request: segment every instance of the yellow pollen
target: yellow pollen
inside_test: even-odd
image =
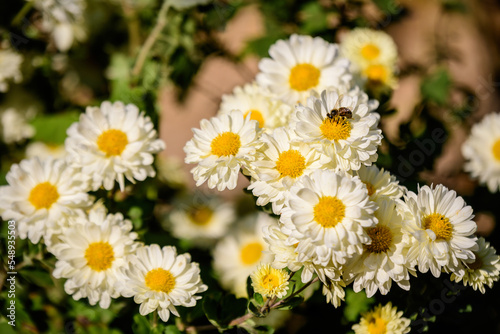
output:
[[[345,216],[345,205],[340,200],[335,197],[329,196],[322,196],[319,201],[314,207],[314,220],[320,225],[325,228],[330,228],[335,226],[342,221]]]
[[[278,277],[273,273],[272,272],[270,273],[265,275],[262,279],[262,286],[266,289],[270,290],[275,288],[279,286],[280,284],[280,282],[279,277]]]
[[[220,134],[212,140],[211,145],[211,153],[220,157],[225,156],[236,155],[239,150],[241,145],[240,136],[232,132],[225,132]]]
[[[499,161],[500,161],[500,139],[497,139],[492,148],[493,154],[496,160]]]
[[[264,118],[261,112],[257,110],[253,109],[250,110],[248,110],[244,115],[244,117],[245,119],[250,112],[250,118],[251,120],[255,120],[259,123],[259,127],[262,128],[263,128],[265,123]]]
[[[370,65],[364,72],[364,73],[369,80],[375,82],[385,83],[387,81],[388,77],[388,72],[386,67],[382,65],[376,64],[372,65]]]
[[[436,240],[451,240],[453,227],[449,220],[449,219],[438,213],[433,213],[423,218],[423,225],[424,229],[429,229],[434,232],[436,236]]]
[[[152,290],[160,292],[169,293],[174,289],[176,283],[175,278],[171,273],[171,272],[162,268],[151,269],[146,275],[145,278],[145,282],[146,286]]]
[[[101,242],[94,242],[89,245],[85,252],[85,259],[87,260],[87,264],[92,270],[97,271],[101,271],[106,270],[110,268],[114,260],[114,252],[112,246],[107,242]]]
[[[281,177],[289,176],[293,178],[298,177],[302,175],[305,168],[305,159],[299,151],[295,150],[290,150],[281,152],[276,163],[276,168],[281,175]]]
[[[261,243],[257,242],[253,242],[248,244],[243,247],[242,247],[240,256],[242,261],[245,265],[250,265],[255,263],[260,260],[261,256],[262,256],[262,252],[264,249]]]
[[[389,228],[383,225],[372,227],[366,230],[371,239],[371,244],[364,246],[366,250],[371,253],[378,253],[387,252],[390,248],[392,244],[392,240],[393,236]]]
[[[473,253],[475,254],[475,261],[471,263],[467,263],[468,268],[472,270],[477,270],[482,268],[483,266],[483,262],[481,258],[482,257],[479,257],[477,253]]]
[[[208,224],[213,214],[213,210],[207,206],[205,205],[201,205],[196,207],[192,207],[190,211],[189,210],[188,215],[190,219],[194,224],[202,226]]]
[[[333,119],[325,118],[320,126],[320,129],[324,137],[330,140],[338,141],[339,140],[344,140],[349,138],[351,130],[351,126],[348,120],[344,117],[335,116]]]
[[[107,157],[119,155],[123,152],[128,143],[128,139],[126,134],[120,130],[115,129],[111,129],[105,131],[98,136],[97,140],[97,144],[99,149],[106,154]]]
[[[372,61],[373,60],[377,58],[380,54],[380,50],[376,45],[372,44],[367,44],[361,48],[361,54],[364,59]]]
[[[48,182],[43,182],[35,186],[31,191],[28,199],[31,204],[38,210],[43,208],[48,209],[58,200],[59,196],[58,190],[55,186]]]
[[[320,70],[314,66],[306,63],[302,63],[304,64],[299,64],[292,68],[289,78],[289,83],[291,88],[297,91],[305,91],[315,87],[318,85],[320,76]]]
[[[378,317],[377,317],[370,319],[368,326],[368,332],[371,334],[385,334],[387,330],[386,325],[387,325],[386,321]]]
[[[363,180],[363,182],[366,186],[368,191],[368,195],[370,196],[374,194],[376,191],[375,187],[369,182],[364,182]]]

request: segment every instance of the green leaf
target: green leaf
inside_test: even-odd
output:
[[[268,57],[268,53],[269,47],[277,41],[277,40],[286,38],[288,36],[281,32],[274,32],[270,31],[264,36],[256,39],[250,40],[247,44],[244,54],[250,53],[254,53],[260,57]]]
[[[205,296],[203,299],[203,309],[206,316],[209,321],[215,326],[219,328],[220,327],[219,323],[220,319],[219,321],[220,316],[218,311],[220,299],[221,299],[221,293],[213,293],[215,294]]]
[[[254,295],[254,289],[252,283],[251,277],[249,276],[248,275],[246,286],[247,295],[249,298]]]
[[[305,34],[313,35],[323,31],[328,28],[327,17],[327,13],[320,3],[316,2],[312,2],[307,4],[303,7],[301,12],[303,19],[303,25],[302,23],[301,31]]]
[[[49,115],[41,115],[36,117],[31,123],[31,124],[35,129],[36,132],[33,138],[34,141],[41,141],[50,144],[63,144],[66,138],[66,131],[69,126],[73,123],[78,121],[80,113],[78,112],[66,112],[61,114]]]
[[[177,327],[176,325],[168,325],[165,329],[165,334],[181,334],[181,332]]]
[[[253,297],[258,305],[262,305],[264,304],[264,300],[262,295],[258,293],[254,293]]]
[[[260,306],[256,305],[253,300],[248,305],[248,311],[254,315],[256,317],[260,318],[264,317],[264,315],[261,311],[260,308],[261,310]]]
[[[203,297],[203,309],[209,321],[215,326],[222,330],[226,329],[230,321],[243,315],[246,313],[248,300],[243,298],[237,298],[231,294],[223,295],[220,293],[217,293]]]
[[[139,314],[135,314],[133,318],[134,322],[133,326],[132,324],[132,329],[133,333],[140,334],[149,334],[150,332],[150,324],[148,320],[143,316]]]
[[[302,296],[296,296],[289,299],[289,300],[277,307],[277,309],[285,310],[289,310],[303,303],[304,299]]]
[[[439,105],[445,105],[448,99],[452,82],[448,72],[446,69],[439,69],[434,73],[429,76],[422,81],[421,86],[421,93],[424,99],[425,99],[438,104]]]
[[[32,284],[34,284],[41,287],[53,287],[54,285],[53,281],[49,273],[43,270],[35,270],[24,268],[24,269],[19,272],[19,273],[23,278],[23,279]]]
[[[15,328],[17,327],[12,326],[7,323],[0,323],[0,333],[5,334],[16,334]]]
[[[364,291],[358,292],[360,293],[355,293],[352,289],[348,288],[350,289],[346,289],[346,301],[344,311],[344,317],[350,322],[356,322],[361,313],[368,311],[374,302],[374,298],[367,298],[367,297]]]

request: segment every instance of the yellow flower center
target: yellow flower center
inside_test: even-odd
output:
[[[299,151],[295,150],[290,150],[281,152],[276,163],[276,168],[281,175],[281,177],[289,176],[293,178],[298,177],[302,175],[305,168],[305,159]]]
[[[392,244],[392,239],[393,237],[391,231],[388,227],[383,225],[376,226],[366,229],[367,233],[371,239],[371,244],[365,246],[366,251],[373,253],[377,253],[387,252],[390,248]]]
[[[291,88],[297,91],[305,91],[315,87],[318,85],[320,76],[320,70],[311,64],[303,63],[304,64],[299,64],[292,68],[289,78],[289,83]]]
[[[232,132],[225,132],[220,134],[212,140],[211,145],[211,153],[220,157],[225,156],[236,155],[238,152],[241,146],[240,136]]]
[[[364,182],[363,180],[363,182],[366,186],[368,191],[368,195],[370,196],[374,194],[376,191],[375,187],[369,182]]]
[[[380,50],[376,45],[372,44],[367,44],[361,48],[361,54],[364,59],[371,61],[377,58],[380,54]]]
[[[500,161],[500,139],[497,139],[492,148],[493,154],[496,160],[499,161]]]
[[[85,259],[87,260],[87,264],[92,270],[97,271],[101,271],[106,270],[110,268],[114,260],[114,251],[112,247],[108,242],[101,242],[94,242],[89,245],[85,252]]]
[[[468,268],[472,270],[477,270],[482,268],[483,266],[483,262],[481,258],[477,253],[473,253],[475,254],[475,261],[471,263],[467,263]]]
[[[120,130],[115,129],[111,129],[105,131],[98,136],[97,140],[97,144],[99,149],[106,154],[107,157],[119,155],[123,152],[128,143],[128,139],[126,134]]]
[[[319,201],[314,207],[314,220],[320,225],[325,228],[335,227],[338,223],[342,221],[345,216],[345,205],[340,200],[335,197],[329,196],[322,196]]]
[[[336,116],[331,119],[329,118],[325,118],[320,126],[320,129],[324,137],[330,140],[336,140],[334,141],[343,140],[349,138],[351,130],[351,126],[347,118],[343,117]]]
[[[250,265],[256,263],[261,258],[262,254],[262,252],[264,249],[261,243],[257,242],[253,242],[248,244],[243,247],[242,247],[240,256],[242,261],[245,265]]]
[[[368,332],[371,334],[385,334],[387,329],[386,326],[387,325],[386,321],[378,317],[377,317],[370,319],[368,326]]]
[[[429,229],[434,232],[436,236],[436,240],[451,240],[453,227],[449,220],[449,219],[438,213],[433,213],[423,218],[423,225],[424,229]]]
[[[59,196],[58,190],[55,186],[48,182],[43,182],[35,186],[30,192],[28,200],[34,207],[38,210],[43,208],[48,209],[58,200]]]
[[[384,83],[387,81],[388,76],[388,72],[386,67],[382,65],[376,64],[372,65],[370,65],[364,72],[367,78],[371,81],[377,82]]]
[[[279,277],[275,274],[271,272],[267,274],[262,278],[262,286],[266,289],[270,290],[275,288],[279,286],[280,285],[280,281]]]
[[[162,268],[151,269],[146,275],[145,278],[145,282],[146,286],[152,290],[160,292],[169,293],[174,289],[176,283],[175,278],[171,273],[171,272]]]
[[[207,206],[203,205],[199,205],[201,206],[191,208],[191,209],[188,214],[188,215],[190,219],[194,224],[202,226],[208,224],[213,214],[213,210]]]
[[[244,115],[244,117],[245,119],[250,112],[250,119],[253,120],[257,121],[259,123],[259,127],[262,128],[263,128],[265,123],[264,118],[261,112],[257,110],[253,109],[250,110],[248,110]]]

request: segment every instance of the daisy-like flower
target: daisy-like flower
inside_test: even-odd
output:
[[[0,126],[3,141],[7,144],[11,144],[21,142],[26,139],[34,136],[35,130],[33,126],[28,123],[29,119],[29,115],[24,114],[15,108],[8,108],[0,112],[1,128]]]
[[[381,130],[377,128],[380,117],[378,113],[372,112],[367,104],[360,102],[357,95],[340,95],[334,91],[323,91],[320,98],[312,96],[308,99],[307,106],[300,105],[296,106],[296,112],[293,117],[296,125],[295,132],[305,141],[316,145],[327,155],[337,161],[337,165],[346,170],[358,170],[362,164],[370,165],[377,160],[377,148],[380,144],[382,139]],[[347,114],[340,114],[341,107],[343,111],[349,110]]]
[[[355,69],[364,69],[373,64],[386,64],[393,67],[395,65],[397,58],[397,48],[391,36],[384,32],[365,28],[356,28],[345,35],[340,45],[341,55],[350,60]]]
[[[244,117],[242,112],[238,110],[234,110],[228,114],[224,114],[214,117],[209,120],[203,119],[200,123],[201,129],[193,129],[194,137],[186,143],[184,150],[186,154],[185,162],[199,164],[191,170],[197,186],[201,186],[206,180],[210,189],[216,188],[220,191],[227,189],[233,189],[236,187],[238,175],[241,168],[243,168],[244,172],[248,172],[248,164],[255,159],[256,146],[259,132],[257,121],[250,120],[250,114]]]
[[[21,239],[29,238],[34,243],[38,243],[41,237],[48,243],[52,234],[60,232],[62,227],[66,225],[67,219],[83,209],[89,208],[91,201],[86,191],[88,187],[88,177],[69,167],[64,161],[49,159],[41,160],[37,158],[23,160],[12,166],[6,178],[9,185],[0,193],[0,201],[5,210],[2,214],[3,219],[14,219],[17,223],[18,232]]]
[[[179,316],[176,306],[193,307],[201,297],[195,294],[206,291],[208,287],[201,281],[199,265],[195,262],[191,262],[191,255],[187,253],[178,255],[175,246],[165,246],[161,248],[156,244],[138,248],[135,254],[131,255],[127,258],[128,265],[122,271],[124,275],[121,281],[117,283],[117,287],[124,297],[134,297],[134,301],[140,305],[139,311],[142,316],[146,315],[157,310],[160,317],[164,322],[168,321],[170,313]]]
[[[299,137],[292,131],[282,127],[274,130],[272,134],[265,133],[261,136],[260,141],[265,144],[257,151],[257,161],[250,163],[255,174],[248,189],[252,191],[254,196],[258,197],[256,201],[257,205],[263,206],[270,202],[272,203],[272,207],[275,214],[280,214],[291,187],[305,176],[310,174],[317,169],[326,169],[329,165],[331,159],[314,149],[309,145],[301,141]]]
[[[0,92],[5,92],[8,90],[9,86],[8,82],[11,81],[18,83],[22,81],[22,75],[20,69],[21,64],[24,56],[10,49],[0,50]]]
[[[134,252],[139,244],[135,242],[137,234],[132,231],[132,223],[128,220],[124,220],[123,215],[119,213],[106,215],[105,210],[93,210],[88,217],[79,218],[59,236],[60,242],[51,249],[57,259],[56,267],[53,273],[54,277],[67,279],[64,286],[66,293],[72,295],[75,300],[88,297],[90,305],[95,305],[98,301],[101,308],[108,308],[112,299],[121,296],[114,286],[121,278],[120,270],[127,264],[126,257]]]
[[[75,39],[80,41],[85,39],[85,33],[82,27],[84,23],[84,15],[85,1],[81,0],[67,0],[63,1],[53,0],[30,0],[34,2],[34,7],[40,11],[42,16],[42,23],[41,25],[43,30],[50,33],[56,46],[60,51],[64,52],[70,49]]]
[[[125,105],[121,102],[112,103],[105,101],[98,107],[87,107],[86,112],[80,116],[79,122],[73,123],[67,131],[68,136],[65,143],[68,154],[68,159],[74,167],[81,168],[82,173],[91,176],[91,186],[94,191],[102,186],[107,190],[111,190],[116,179],[123,192],[125,185],[125,178],[134,184],[136,180],[142,181],[148,177],[154,177],[156,173],[152,166],[154,160],[153,155],[166,148],[164,142],[157,138],[157,133],[150,118],[139,112],[138,108],[132,104]]]
[[[342,280],[334,280],[328,279],[325,281],[323,281],[322,289],[322,293],[326,296],[327,303],[331,303],[336,308],[340,306],[341,302],[345,300],[345,282]]]
[[[351,176],[341,172],[319,170],[309,176],[305,176],[301,184],[292,187],[285,207],[282,212],[280,220],[284,225],[283,230],[287,231],[289,235],[299,241],[297,245],[297,251],[300,256],[299,261],[303,258],[311,259],[316,265],[329,266],[333,260],[333,265],[344,264],[349,257],[356,253],[361,253],[364,244],[368,243],[370,239],[367,233],[363,228],[368,228],[377,224],[373,214],[376,208],[375,203],[369,200],[366,188],[359,178]]]
[[[347,59],[339,57],[338,45],[329,43],[319,37],[302,36],[293,34],[289,40],[279,40],[268,49],[271,58],[265,58],[260,61],[259,66],[260,72],[256,79],[258,84],[276,94],[278,98],[292,105],[298,102],[304,103],[312,90],[320,92],[331,86],[336,87],[349,86],[352,77],[348,70],[349,63]]]
[[[281,269],[277,269],[273,268],[270,264],[261,264],[250,276],[252,281],[252,285],[255,291],[256,292],[267,298],[271,298],[275,297],[280,298],[284,297],[286,295],[289,288],[289,274],[285,270]]]
[[[418,265],[419,272],[425,273],[430,270],[435,277],[439,277],[442,270],[460,275],[464,269],[460,268],[461,261],[475,260],[474,252],[478,247],[476,242],[477,238],[473,234],[476,230],[477,226],[473,219],[473,211],[471,207],[466,205],[465,201],[453,191],[442,185],[439,185],[433,188],[426,186],[419,188],[418,195],[410,190],[405,197],[405,203],[402,207],[405,218],[404,228],[416,239],[411,245],[408,255],[409,263]]]
[[[194,200],[189,203],[183,203],[177,206],[171,213],[168,218],[168,228],[171,230],[174,237],[181,239],[189,240],[195,244],[201,246],[209,246],[217,239],[225,235],[230,225],[235,220],[235,211],[233,205],[227,202],[222,204],[220,200],[213,198],[202,201],[195,193]]]
[[[395,76],[393,67],[383,64],[378,63],[369,65],[361,72],[362,75],[367,81],[366,87],[373,87],[377,88],[380,86],[394,88],[397,86],[397,81]]]
[[[260,128],[267,130],[271,130],[286,125],[293,109],[287,104],[276,98],[274,94],[254,83],[243,85],[243,87],[237,86],[230,95],[223,95],[220,107],[219,114],[225,114],[229,113],[233,110],[241,110],[244,114],[244,118],[250,113],[250,118],[257,121]]]
[[[486,242],[484,238],[480,237],[477,242],[478,244],[478,250],[474,251],[475,257],[475,261],[465,262],[464,264],[465,268],[463,276],[452,273],[451,278],[452,281],[458,282],[462,281],[465,287],[466,285],[472,286],[474,290],[480,290],[482,294],[485,294],[485,285],[492,289],[494,282],[498,281],[500,277],[500,256],[496,252],[494,247],[490,246],[489,242]]]
[[[363,166],[354,174],[358,175],[361,180],[366,186],[371,200],[373,201],[377,201],[381,199],[400,199],[406,191],[405,187],[400,185],[396,177],[389,172],[379,168],[375,165],[371,166]]]
[[[398,334],[402,334],[409,333],[411,329],[410,325],[411,321],[410,319],[403,317],[403,311],[397,311],[397,307],[393,307],[390,302],[384,306],[380,304],[371,311],[364,314],[358,324],[353,325],[352,330],[354,330],[355,334],[371,334],[375,333]]]
[[[365,288],[367,297],[372,297],[378,290],[384,295],[388,293],[394,280],[403,289],[408,291],[410,287],[408,271],[405,258],[408,247],[409,238],[403,234],[402,227],[402,216],[396,211],[396,202],[391,200],[381,200],[379,209],[375,212],[375,216],[378,220],[377,225],[365,229],[371,240],[369,244],[364,245],[363,253],[355,256],[349,260],[344,269],[344,278],[348,284],[354,280],[353,289],[356,293]]]
[[[465,170],[471,173],[472,177],[478,179],[480,183],[487,186],[490,192],[494,193],[500,191],[500,113],[492,113],[485,116],[482,121],[476,124],[472,127],[470,136],[464,143],[462,147],[462,154],[467,161],[464,166]]]
[[[246,286],[246,282],[249,275],[257,268],[260,263],[271,263],[273,259],[271,254],[267,254],[268,247],[263,238],[262,230],[267,225],[276,224],[276,220],[268,215],[263,213],[258,213],[256,216],[243,223],[243,227],[219,241],[214,250],[213,257],[213,266],[219,277],[222,287],[232,292],[238,297],[247,297]]]

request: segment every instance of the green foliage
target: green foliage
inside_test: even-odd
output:
[[[220,330],[228,329],[229,324],[232,320],[244,315],[247,309],[247,299],[241,298],[237,298],[231,294],[214,293],[212,294],[206,294],[203,299],[203,309],[209,321]]]
[[[346,288],[346,297],[345,299],[346,305],[344,309],[344,316],[346,320],[350,322],[354,322],[358,320],[361,314],[369,310],[374,302],[374,298],[367,298],[365,292],[363,291],[356,293],[350,288]]]
[[[35,129],[36,132],[32,140],[41,141],[50,144],[63,144],[66,137],[66,131],[72,123],[78,121],[79,117],[79,112],[70,111],[64,113],[49,115],[41,115],[35,118],[31,123],[31,124]]]
[[[313,2],[305,4],[302,8],[301,13],[302,18],[301,33],[309,35],[315,35],[324,31],[328,28],[327,17],[327,13],[320,3]]]
[[[421,93],[424,99],[435,103],[439,105],[445,105],[448,99],[452,83],[451,79],[447,70],[443,68],[441,68],[430,75],[423,80],[421,86]]]

